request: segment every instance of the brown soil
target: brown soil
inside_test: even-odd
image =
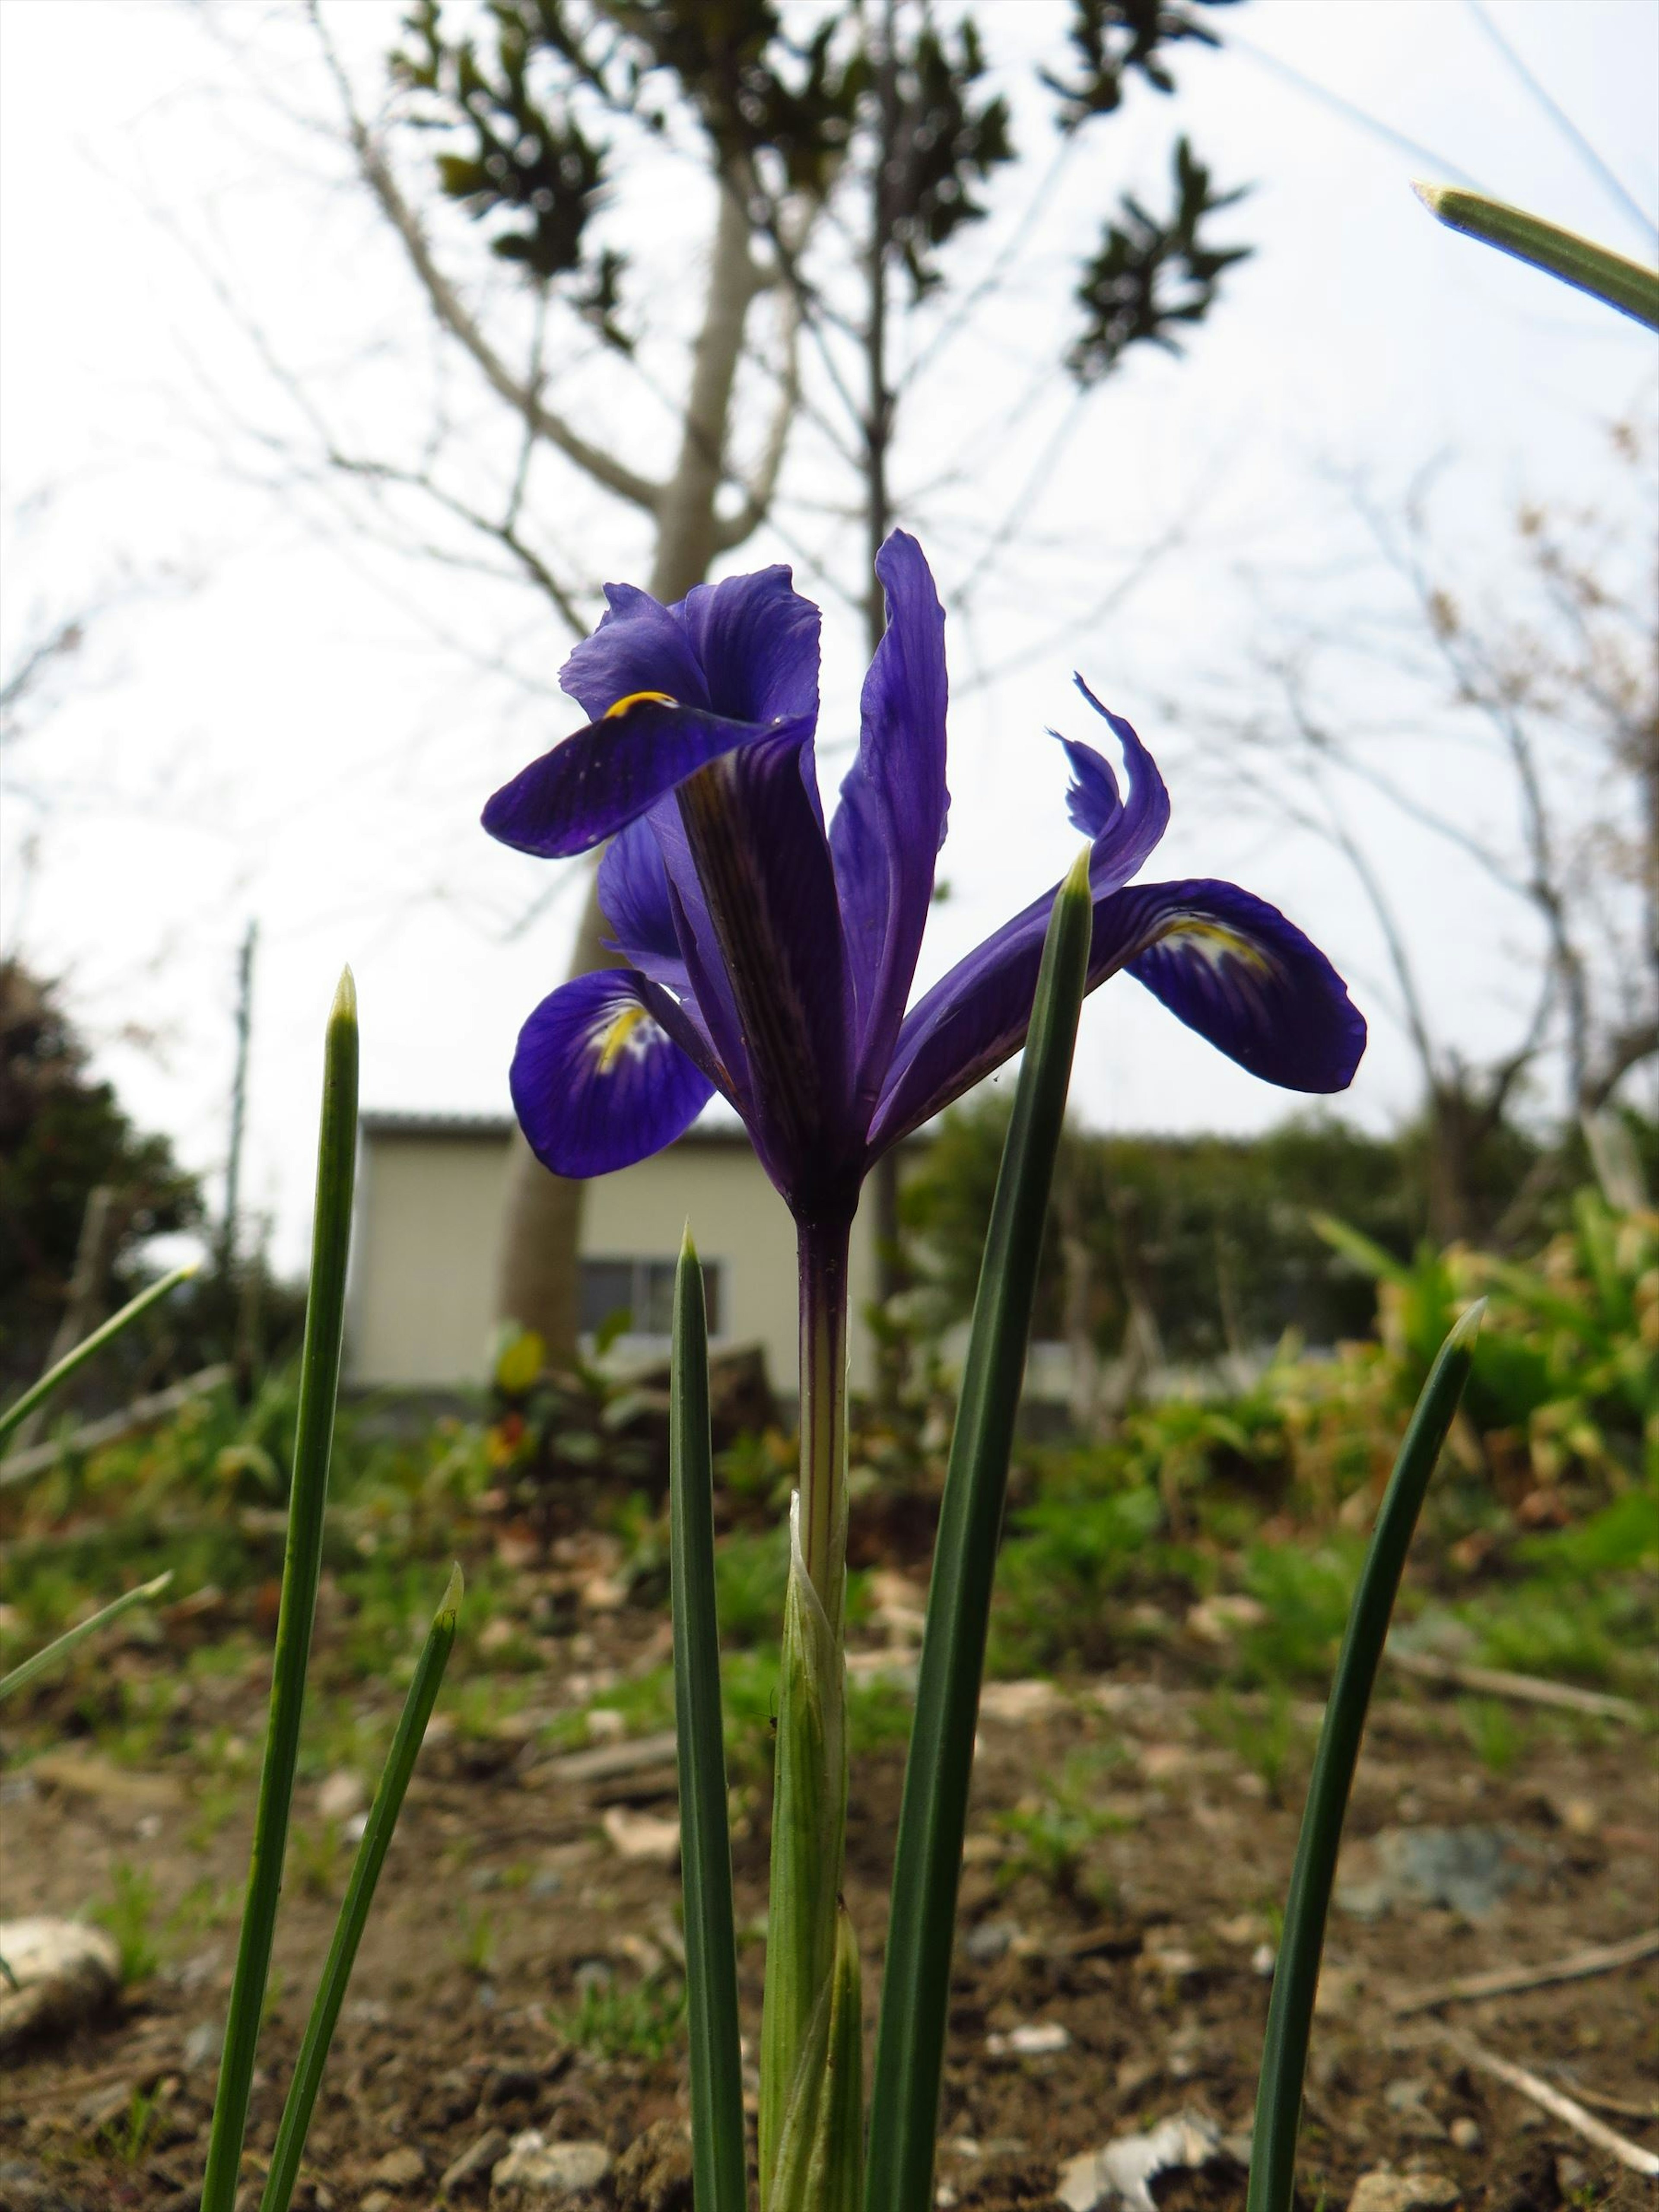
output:
[[[1237,2131],[1248,2128],[1268,1984],[1254,1960],[1285,1887],[1306,1758],[1292,1762],[1281,1802],[1218,1736],[1214,1711],[1196,1692],[1119,1677],[986,1715],[964,1876],[939,2166],[942,2204],[1049,2212],[1058,2162],[1185,2108]],[[1344,2206],[1361,2172],[1429,2166],[1483,2212],[1547,2212],[1560,2203],[1651,2203],[1650,2187],[1508,2088],[1469,2069],[1437,2029],[1440,2020],[1593,2104],[1626,2136],[1658,2149],[1659,1977],[1647,1966],[1406,2019],[1392,2009],[1401,1992],[1515,1962],[1542,1962],[1652,1923],[1659,1821],[1644,1749],[1627,1731],[1540,1717],[1508,1773],[1482,1770],[1451,1707],[1408,1697],[1378,1705],[1352,1808],[1345,1881],[1373,1872],[1366,1840],[1385,1827],[1500,1826],[1522,1878],[1486,1918],[1421,1905],[1369,1920],[1334,1914],[1309,2084],[1301,2165],[1308,2205]],[[620,2154],[616,2202],[647,2212],[683,2205],[684,2046],[657,2058],[598,2056],[571,2033],[584,1986],[628,1993],[672,1960],[677,1877],[665,1867],[623,1860],[600,1826],[607,1806],[672,1817],[672,1771],[574,1783],[525,1741],[522,1724],[493,1740],[429,1742],[388,1865],[320,2103],[301,2203],[356,2209],[380,2188],[398,2212],[427,2212],[446,2166],[492,2128],[603,2139]],[[214,2079],[210,2043],[228,1990],[250,1807],[216,1826],[187,1743],[145,1769],[114,1765],[88,1747],[15,1769],[5,1785],[3,1916],[84,1910],[125,1862],[154,1875],[161,1966],[105,2020],[8,2062],[0,2099],[0,2203],[187,2209],[200,2172]],[[293,1860],[276,1954],[279,1988],[254,2096],[247,2172],[261,2172],[346,1868],[343,1853],[307,1881]],[[848,1900],[865,1943],[867,2008],[873,2013],[901,1767],[896,1750],[860,1759],[853,1779]],[[1066,1774],[1108,1822],[1059,1881],[1024,1870],[1004,1817]],[[763,1906],[765,1810],[755,1789],[735,1840],[739,1923],[757,1930]],[[624,1613],[600,1621],[586,1673],[660,1656],[660,1625]],[[1169,2208],[1242,2206],[1242,2174],[1218,2167],[1157,2185]],[[259,1739],[261,1683],[232,1679],[199,1722]],[[1062,2026],[1070,2040],[1050,2056],[991,2056],[987,2041],[1025,2022]],[[400,2146],[419,2152],[426,2181],[388,2187],[372,2170]],[[747,2016],[757,2021],[763,1946],[746,1941],[741,1960]],[[134,2140],[131,2116],[153,2096],[155,2116]],[[122,1667],[165,1665],[165,1655],[125,1653]],[[551,1661],[547,1705],[561,1702],[561,1662]],[[295,1825],[319,1831],[311,1791]]]

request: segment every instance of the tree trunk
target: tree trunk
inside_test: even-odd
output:
[[[720,187],[703,324],[696,342],[678,464],[657,510],[658,532],[649,589],[660,602],[677,601],[704,578],[717,550],[716,498],[723,477],[727,425],[748,310],[763,280],[751,257],[750,222],[740,191],[726,183]],[[576,1351],[582,1183],[553,1175],[538,1163],[516,1127],[511,1140],[497,1279],[496,1318],[538,1332],[555,1364],[568,1363]],[[607,926],[598,905],[596,871],[590,873],[587,894],[568,972],[572,978],[619,962],[605,943]]]

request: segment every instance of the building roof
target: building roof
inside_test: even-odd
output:
[[[453,1139],[459,1141],[507,1141],[515,1125],[511,1116],[499,1115],[387,1110],[368,1110],[360,1115],[360,1131],[366,1139]],[[750,1148],[750,1139],[741,1123],[718,1121],[698,1124],[676,1141],[678,1146]]]

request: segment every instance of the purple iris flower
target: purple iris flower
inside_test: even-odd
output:
[[[592,719],[493,795],[483,825],[508,846],[544,857],[571,856],[611,840],[599,866],[599,899],[626,965],[577,978],[547,996],[523,1027],[511,1074],[514,1107],[533,1150],[557,1174],[583,1178],[629,1165],[672,1142],[718,1091],[742,1115],[768,1173],[801,1222],[848,1220],[873,1160],[1020,1048],[1026,1032],[1053,888],[995,932],[906,1011],[946,824],[945,614],[915,539],[896,532],[877,559],[889,621],[862,690],[860,749],[826,825],[814,768],[820,617],[781,565],[696,589],[672,608],[629,586],[607,586],[608,612],[567,662],[561,682]],[[1068,739],[1070,820],[1090,838],[1094,913],[1089,988],[1125,969],[1182,1019],[1255,1074],[1292,1090],[1329,1093],[1348,1085],[1364,1048],[1366,1025],[1326,957],[1273,906],[1224,881],[1132,884],[1168,824],[1168,792],[1135,732],[1078,683],[1118,741],[1127,772],[1127,793],[1103,754]]]

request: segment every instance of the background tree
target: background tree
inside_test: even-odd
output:
[[[415,459],[375,452],[333,428],[314,390],[301,391],[313,467],[350,482],[385,528],[421,543],[420,508],[441,516],[451,550],[468,538],[511,566],[575,635],[592,625],[597,580],[576,566],[565,518],[575,478],[650,532],[649,588],[676,599],[761,526],[782,533],[778,496],[792,428],[805,417],[856,476],[871,545],[897,519],[889,475],[902,405],[937,363],[924,352],[896,377],[890,356],[895,319],[945,294],[951,241],[985,212],[990,181],[1016,161],[1007,100],[993,90],[975,21],[910,0],[790,14],[762,1],[501,0],[464,12],[419,0],[392,61],[389,94],[372,119],[311,0],[359,174],[387,224],[443,343],[483,383],[505,429],[487,470],[441,421]],[[1136,343],[1170,346],[1207,312],[1237,247],[1214,247],[1202,227],[1227,202],[1182,142],[1170,216],[1125,201],[1079,279],[1073,343],[1052,371],[1091,390]],[[1200,15],[1227,0],[1176,8],[1134,0],[1075,0],[1066,52],[1041,73],[1065,147],[1119,109],[1133,81],[1170,92],[1169,52],[1183,41],[1217,42]],[[716,188],[700,319],[673,395],[650,343],[661,301],[635,295],[621,205],[641,175],[662,182],[672,163],[694,165]],[[580,1188],[548,1176],[520,1146],[510,1174],[501,1274],[501,1310],[537,1327],[556,1351],[573,1342]],[[649,474],[627,417],[629,401],[677,420],[672,465]],[[590,884],[572,971],[604,963],[605,932]],[[578,412],[554,392],[601,361],[610,403]],[[953,303],[957,321],[990,307],[995,276]],[[868,602],[871,637],[879,635],[879,596]],[[1041,217],[1040,184],[1024,238]],[[517,287],[489,281],[505,265]]]
[[[198,1181],[178,1166],[167,1138],[138,1132],[121,1108],[111,1085],[90,1074],[88,1050],[64,1010],[60,988],[9,958],[0,963],[0,1367],[11,1382],[37,1372],[64,1311],[79,1260],[97,1274],[89,1325],[143,1282],[144,1244],[158,1234],[193,1228],[202,1217]]]
[[[1463,586],[1455,554],[1435,530],[1429,478],[1394,513],[1362,494],[1355,502],[1370,546],[1361,602],[1346,563],[1340,614],[1316,595],[1294,614],[1267,617],[1277,635],[1247,691],[1264,702],[1245,715],[1188,704],[1175,710],[1191,736],[1192,771],[1231,809],[1252,802],[1279,832],[1288,825],[1325,842],[1340,856],[1374,918],[1387,964],[1378,996],[1410,1041],[1421,1073],[1423,1107],[1417,1141],[1426,1181],[1426,1227],[1436,1238],[1511,1235],[1578,1157],[1577,1124],[1621,1095],[1659,1052],[1659,611],[1652,562],[1656,512],[1650,459],[1636,431],[1621,424],[1610,434],[1630,494],[1613,512],[1544,511],[1523,502],[1514,517],[1514,556],[1499,586]],[[1474,870],[1502,892],[1519,927],[1508,993],[1484,1011],[1509,1010],[1510,1040],[1483,1055],[1470,1050],[1465,1024],[1438,1012],[1437,985],[1454,975],[1467,997],[1469,948],[1449,943],[1431,970],[1407,917],[1423,877],[1380,849],[1401,823],[1421,834],[1422,870]],[[1517,1116],[1543,1134],[1528,1173],[1515,1179]],[[1368,674],[1376,711],[1362,723],[1334,703],[1356,696],[1355,673]]]

